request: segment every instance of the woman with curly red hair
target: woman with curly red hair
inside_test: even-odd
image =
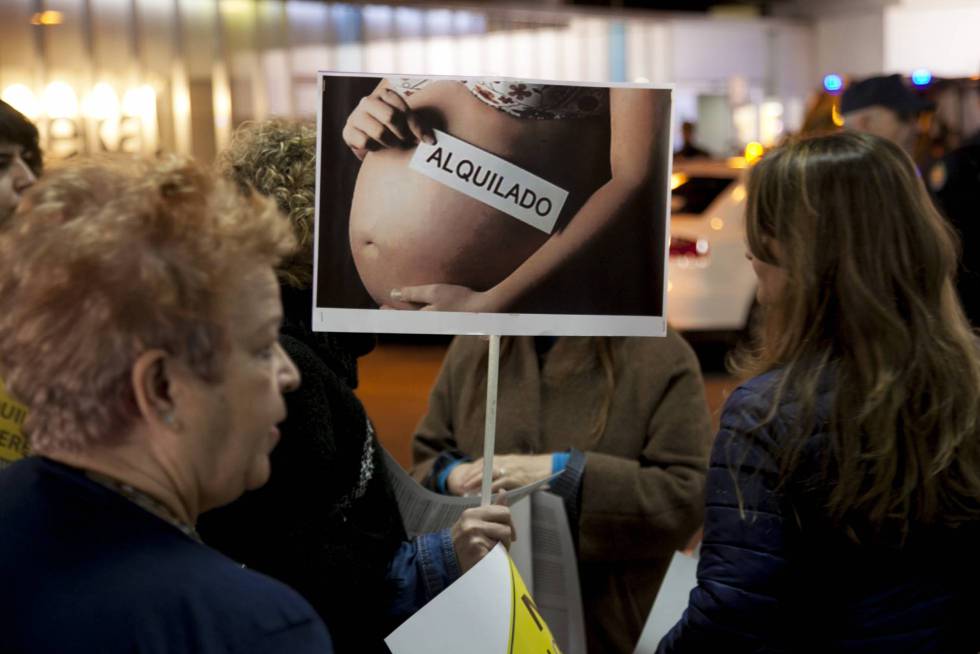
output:
[[[334,650],[324,625],[307,602],[282,583],[246,569],[202,543],[194,527],[198,515],[268,481],[270,452],[280,437],[276,426],[286,415],[283,393],[298,387],[300,374],[277,340],[282,310],[273,266],[294,247],[294,237],[270,201],[242,197],[232,185],[215,181],[199,167],[178,158],[149,161],[118,158],[73,163],[44,178],[0,238],[0,365],[12,391],[29,409],[27,426],[34,455],[18,461],[0,474],[0,573],[5,591],[0,595],[0,650],[7,652],[329,652]]]

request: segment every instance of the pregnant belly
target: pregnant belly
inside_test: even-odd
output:
[[[486,290],[505,278],[547,240],[548,234],[408,168],[412,151],[387,150],[367,155],[358,176],[351,209],[350,234],[353,257],[363,283],[376,302],[396,306],[389,299],[390,289],[404,286],[434,283],[460,284],[477,290]]]

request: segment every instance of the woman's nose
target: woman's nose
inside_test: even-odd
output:
[[[276,346],[280,357],[280,367],[278,373],[278,379],[280,386],[281,392],[286,393],[295,390],[300,386],[301,380],[301,376],[296,366],[284,349],[277,342]]]
[[[13,164],[14,188],[17,193],[22,193],[35,184],[37,180],[37,178],[32,170],[22,159],[18,157]]]

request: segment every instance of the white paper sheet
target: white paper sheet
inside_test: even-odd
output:
[[[531,526],[532,512],[532,495],[509,505],[511,510],[512,522],[515,529],[516,539],[512,544],[509,551],[509,555],[520,573],[532,595],[534,595],[533,554],[533,534]]]
[[[384,641],[394,654],[508,654],[513,611],[512,586],[507,555],[504,549],[499,545],[458,580],[446,589],[388,636]]]
[[[410,537],[451,527],[459,518],[466,509],[480,506],[480,499],[478,495],[463,497],[443,495],[426,489],[413,479],[387,451],[383,450],[387,470],[403,520],[406,532]],[[531,493],[546,486],[557,474],[506,493],[509,503],[514,504]],[[494,503],[499,499],[499,493],[493,496]]]
[[[697,577],[698,555],[690,556],[680,552],[675,552],[655,601],[633,654],[649,654],[655,650],[660,641],[680,619],[688,605],[690,593],[697,586]]]
[[[576,554],[563,502],[559,496],[546,492],[536,492],[531,497],[531,538],[533,554],[533,574],[534,596],[539,610],[564,654],[586,654],[584,621]]]

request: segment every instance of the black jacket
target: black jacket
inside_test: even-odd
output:
[[[338,652],[386,652],[382,641],[393,625],[385,621],[392,592],[386,581],[386,567],[405,536],[399,513],[384,468],[380,447],[368,432],[366,411],[351,389],[357,384],[356,361],[359,352],[349,345],[373,344],[373,337],[313,333],[308,326],[312,298],[308,292],[283,288],[284,321],[279,340],[303,376],[299,389],[285,396],[289,416],[280,426],[281,440],[271,455],[271,478],[265,486],[201,517],[197,526],[204,541],[249,567],[282,580],[303,594],[327,624]],[[351,501],[360,481],[365,442],[372,438],[374,475],[356,502]]]

